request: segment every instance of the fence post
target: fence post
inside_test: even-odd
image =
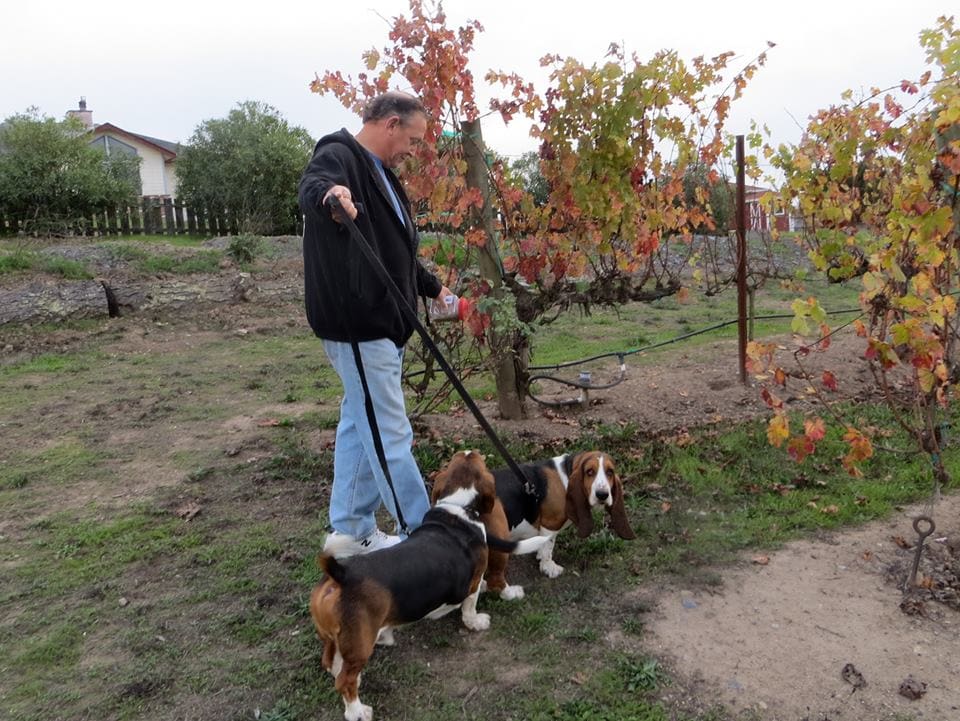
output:
[[[736,135],[736,142],[736,221],[737,243],[737,272],[738,338],[738,350],[740,379],[742,384],[747,385],[746,353],[748,329],[747,324],[747,289],[746,285],[747,263],[746,232],[744,135]]]
[[[117,207],[112,205],[106,209],[106,215],[107,219],[106,228],[107,232],[111,235],[117,235],[118,231],[117,214]]]
[[[185,208],[187,216],[187,230],[188,234],[193,235],[197,234],[197,215],[192,207],[188,206]]]
[[[176,227],[176,234],[184,234],[186,231],[186,225],[185,216],[186,208],[182,200],[178,198],[174,200],[173,204],[174,216]]]
[[[152,222],[155,234],[163,234],[164,230],[163,223],[163,212],[162,201],[158,198],[155,197],[151,199],[151,210]]]
[[[147,235],[153,234],[154,230],[153,217],[152,215],[151,200],[145,196],[142,200],[143,219],[143,233]]]
[[[166,197],[162,199],[162,209],[165,227],[164,230],[165,234],[170,235],[176,235],[176,226],[173,214],[173,203],[171,198]]]
[[[137,203],[129,207],[131,222],[131,232],[134,234],[142,234],[143,228],[142,203]]]

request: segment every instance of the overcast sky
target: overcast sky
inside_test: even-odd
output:
[[[362,70],[361,52],[387,46],[388,18],[409,13],[407,0],[273,0],[255,3],[170,0],[160,3],[102,0],[96,3],[8,0],[0,17],[0,119],[36,105],[43,114],[60,118],[84,96],[96,123],[109,122],[124,129],[172,141],[187,141],[202,120],[224,116],[242,99],[271,103],[290,123],[304,127],[315,137],[337,128],[359,129],[359,120],[345,111],[332,96],[320,97],[307,89],[315,74],[333,68],[351,76]],[[447,0],[448,27],[457,27],[469,18],[479,20],[486,30],[478,36],[471,64],[482,110],[495,92],[481,80],[488,69],[515,71],[544,88],[545,74],[538,61],[547,52],[576,58],[587,64],[602,61],[610,43],[616,42],[645,60],[662,47],[676,49],[683,57],[712,56],[731,49],[740,57],[737,68],[772,42],[778,43],[736,107],[727,129],[732,133],[748,132],[751,118],[768,125],[776,140],[795,142],[808,115],[837,101],[842,90],[889,86],[922,73],[925,65],[917,34],[957,4],[927,0],[806,0],[802,2],[687,0],[662,2],[590,0],[539,2],[519,0]],[[505,128],[497,116],[489,116],[482,127],[488,144],[502,154],[517,155],[535,147],[523,118]]]

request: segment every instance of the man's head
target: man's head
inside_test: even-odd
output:
[[[396,91],[390,91],[372,99],[365,108],[363,114],[363,127],[357,135],[358,141],[378,157],[388,167],[396,167],[407,157],[411,155],[416,145],[423,141],[427,126],[426,110],[420,100],[411,95]]]

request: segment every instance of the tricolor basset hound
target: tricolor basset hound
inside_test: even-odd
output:
[[[516,549],[531,552],[544,544],[522,544],[489,537],[478,515],[489,513],[496,501],[494,481],[479,452],[461,451],[436,475],[448,492],[435,496],[435,505],[425,514],[421,524],[406,539],[391,547],[341,560],[322,554],[317,560],[327,576],[311,593],[310,610],[318,635],[324,644],[322,664],[335,678],[335,686],[344,699],[346,721],[372,721],[372,708],[359,702],[358,690],[361,672],[373,652],[375,644],[394,645],[393,628],[425,618],[438,618],[459,607],[465,627],[477,631],[488,629],[491,617],[475,610],[488,558],[488,545],[507,553]]]
[[[487,533],[516,540],[545,536],[547,541],[537,554],[541,571],[550,578],[558,577],[564,570],[552,558],[557,533],[567,525],[575,524],[580,538],[587,537],[594,529],[592,507],[604,506],[609,514],[613,531],[621,538],[630,540],[636,537],[626,517],[622,483],[616,472],[614,463],[608,454],[597,451],[562,455],[543,462],[521,465],[521,469],[532,483],[533,489],[526,488],[510,469],[498,469],[493,472],[496,485],[497,501],[487,519]],[[523,598],[523,587],[508,585],[505,573],[509,556],[491,549],[486,576],[487,590],[499,592],[503,599]]]

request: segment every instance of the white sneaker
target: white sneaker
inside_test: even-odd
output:
[[[337,558],[343,558],[355,555],[362,554],[390,547],[400,542],[401,538],[396,535],[389,535],[376,528],[371,534],[364,538],[359,540],[352,536],[334,531],[328,534],[324,543],[323,552],[330,554]]]

